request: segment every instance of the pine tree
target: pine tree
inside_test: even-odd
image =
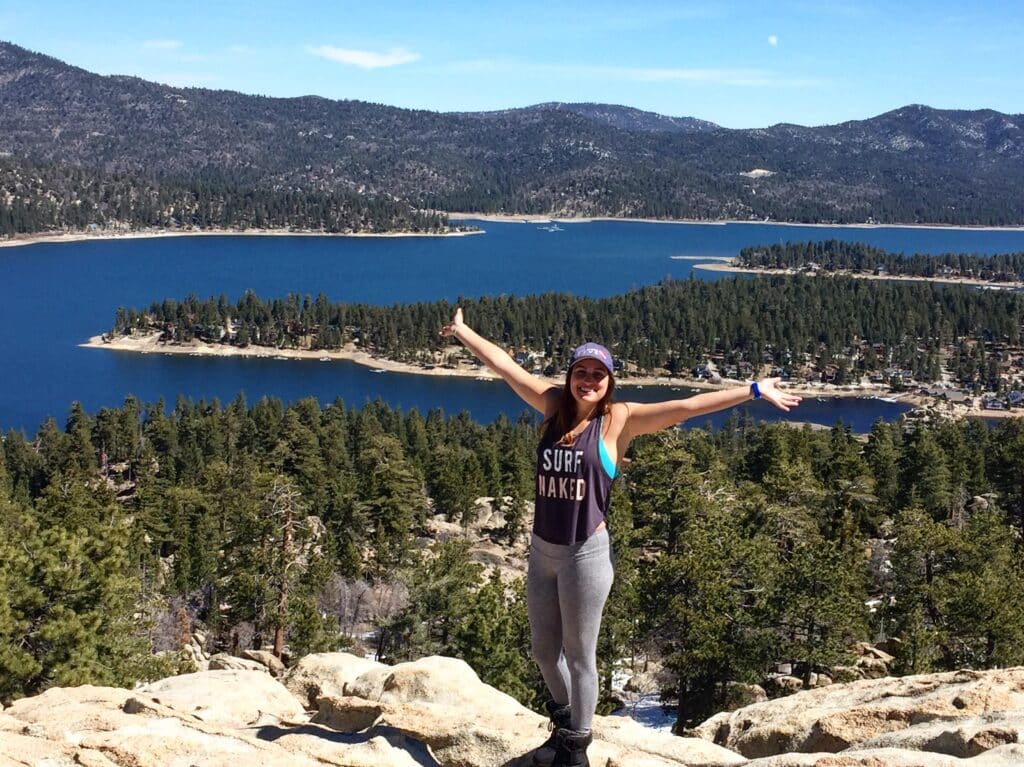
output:
[[[129,554],[131,533],[130,520],[114,505],[102,506],[90,519],[84,514],[74,515],[75,524],[40,524],[30,512],[5,500],[0,501],[1,538],[16,542],[0,561],[0,580],[5,586],[6,608],[0,612],[0,664],[4,665],[1,699],[35,694],[52,685],[67,686],[85,684],[125,685],[168,670],[152,658],[149,645],[137,620],[139,585]]]
[[[894,580],[892,604],[885,608],[888,632],[902,641],[897,656],[897,668],[900,673],[912,674],[929,672],[937,667],[947,641],[943,617],[940,612],[937,593],[938,581],[948,566],[948,558],[951,545],[951,531],[947,526],[936,522],[919,506],[913,506],[900,512],[895,521],[896,544],[891,559]]]
[[[482,681],[517,699],[526,706],[537,706],[546,695],[538,668],[531,658],[530,633],[525,601],[525,586],[522,578],[509,585],[505,584],[497,570],[493,570],[487,580],[472,596],[465,614],[453,631],[451,646],[454,655],[463,659],[474,669]]]
[[[950,513],[953,497],[952,479],[945,455],[936,440],[932,430],[925,428],[918,428],[911,436],[903,451],[900,464],[900,483],[901,493],[899,499],[901,506],[909,506],[913,494],[922,506],[936,521],[946,519]]]
[[[375,576],[380,577],[386,572],[405,563],[411,550],[413,529],[425,521],[426,507],[422,492],[422,479],[406,459],[401,444],[395,437],[381,434],[360,439],[361,447],[357,462],[357,470],[361,479],[357,512],[370,522]]]
[[[386,657],[392,661],[406,660],[431,654],[452,654],[455,638],[471,604],[473,594],[479,584],[482,566],[469,560],[470,542],[463,539],[453,539],[433,545],[429,554],[402,572],[409,593],[408,606],[384,626],[382,632],[388,639],[383,643]]]
[[[228,607],[227,621],[234,624],[247,620],[254,624],[254,646],[260,647],[269,640],[279,658],[283,652],[285,641],[294,633],[298,647],[305,650],[330,648],[334,643],[326,619],[317,608],[316,601],[329,576],[330,551],[325,551],[324,527],[319,518],[308,514],[300,495],[286,477],[267,473],[242,475],[236,485],[236,499],[232,505],[226,548],[228,553],[220,562],[220,587]]]
[[[777,625],[780,636],[779,656],[791,661],[795,669],[801,669],[805,688],[810,682],[810,675],[850,661],[849,646],[868,637],[865,602],[868,596],[866,562],[859,558],[859,549],[817,536],[812,536],[786,545],[790,550],[783,553],[776,594],[778,601],[775,607]]]
[[[771,631],[769,594],[775,577],[770,544],[763,539],[744,537],[737,514],[720,503],[712,502],[688,525],[677,553],[667,552],[658,559],[640,590],[644,597],[642,613],[655,636],[660,636],[667,666],[677,676],[677,731],[700,721],[726,705],[730,695],[729,681],[752,682],[760,680],[774,654],[774,637]]]
[[[951,556],[949,568],[942,576],[936,589],[936,601],[943,616],[949,641],[943,661],[945,668],[986,668],[1016,666],[1024,662],[1024,572],[1021,545],[1006,522],[1004,514],[999,509],[982,507],[972,510],[966,525],[956,535],[957,545]]]

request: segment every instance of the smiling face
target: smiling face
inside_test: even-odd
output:
[[[574,365],[571,370],[569,377],[572,396],[576,401],[581,413],[591,409],[604,398],[608,391],[610,380],[607,368],[598,361],[591,359],[584,359]]]

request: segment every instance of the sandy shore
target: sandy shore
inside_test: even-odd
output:
[[[457,237],[485,233],[481,231],[431,233],[405,232],[375,233],[333,233],[285,229],[251,229],[153,230],[41,233],[0,238],[0,248],[22,246],[43,243],[60,243],[96,240],[143,239],[166,237],[223,236],[304,236],[389,238],[412,237]],[[606,217],[575,217],[571,218],[521,214],[485,214],[462,212],[450,212],[448,217],[453,220],[475,219],[473,220],[542,225],[551,223],[566,224],[606,221],[717,226],[729,224],[770,224],[776,226],[873,229],[882,228],[935,229],[997,231],[1024,231],[1024,226],[999,227],[983,226],[960,226],[929,224],[827,224],[738,220],[711,221],[707,220]],[[918,279],[889,277],[883,279]]]
[[[933,277],[898,275],[880,275],[852,272],[843,270],[828,272],[818,272],[818,276],[845,276],[861,279],[888,281],[929,282],[1004,289],[1024,289],[1024,282],[1015,281],[1011,282],[995,282],[973,278],[957,277]],[[798,270],[788,269],[771,269],[735,266],[733,260],[729,262],[714,262],[694,264],[692,269],[699,269],[720,272],[774,275],[794,275],[802,273]]]
[[[563,217],[540,214],[489,214],[466,212],[447,212],[448,217],[453,220],[463,220],[468,219],[499,222],[543,224],[556,223],[560,224],[585,223],[608,221],[719,226],[730,224],[763,225],[798,227],[875,229],[892,228],[983,231],[1024,231],[1024,225],[1000,227],[976,225],[919,224],[901,223],[856,223],[848,224],[810,223],[778,221],[675,219],[618,217]]]
[[[340,237],[349,238],[396,238],[419,237],[453,237],[483,234],[481,230],[435,233],[401,232],[375,233],[333,233],[314,231],[275,229],[252,229],[158,230],[157,229],[117,232],[106,231],[90,232],[43,233],[27,235],[16,235],[8,239],[0,239],[0,247],[13,247],[45,243],[61,243],[100,240],[144,239],[172,237],[221,236],[267,236],[271,237],[290,236]]]
[[[319,360],[324,362],[348,361],[384,372],[415,375],[472,378],[479,380],[500,381],[499,377],[487,369],[466,363],[451,368],[439,366],[427,367],[376,357],[358,349],[352,344],[338,351],[280,349],[256,346],[241,348],[226,345],[195,342],[183,344],[160,343],[158,333],[145,336],[134,336],[105,340],[103,336],[92,336],[82,347],[124,352],[200,356],[241,356],[265,358]],[[887,385],[861,384],[839,387],[827,384],[813,384],[808,386],[786,386],[788,391],[805,398],[880,398],[914,407],[937,407],[945,414],[953,416],[1005,417],[1018,414],[1013,411],[982,411],[976,402],[970,406],[941,403],[930,397],[915,393],[892,393]],[[717,383],[689,378],[661,376],[633,376],[617,378],[619,387],[667,387],[674,390],[709,391],[745,386],[747,382],[724,379]],[[542,378],[557,386],[563,383],[563,377]],[[462,346],[451,346],[443,353],[464,351]]]

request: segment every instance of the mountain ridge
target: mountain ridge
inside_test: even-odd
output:
[[[1006,225],[1024,223],[1024,203],[1017,192],[1024,184],[1024,117],[987,110],[941,110],[911,104],[870,118],[814,128],[784,123],[766,128],[729,129],[691,117],[671,117],[617,105],[554,102],[491,112],[434,112],[311,95],[283,98],[242,94],[234,91],[171,87],[124,75],[103,76],[0,41],[0,152],[32,162],[179,179],[210,178],[269,188],[388,195],[420,208],[495,213],[706,219],[748,219],[831,223],[876,222]],[[756,178],[743,175],[757,168],[773,174]]]

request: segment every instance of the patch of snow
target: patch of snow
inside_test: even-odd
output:
[[[624,707],[612,715],[629,717],[643,726],[655,731],[670,733],[676,721],[676,716],[673,711],[665,709],[661,703],[659,691],[628,692],[623,689],[631,677],[631,672],[625,667],[620,666],[614,670],[612,678],[612,686],[614,694],[625,703]]]
[[[660,701],[660,694],[656,693],[632,694],[626,693],[624,699],[635,697],[635,701],[626,700],[627,704],[623,709],[615,713],[616,716],[627,716],[643,726],[652,730],[670,734],[676,721],[675,713],[666,713]]]

